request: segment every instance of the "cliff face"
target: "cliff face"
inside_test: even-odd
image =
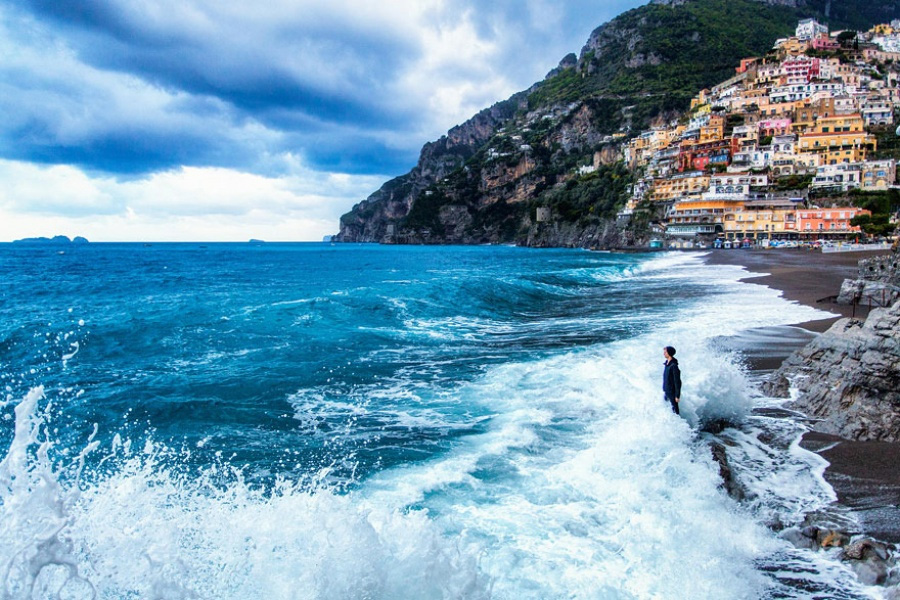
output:
[[[389,182],[341,218],[341,230],[335,241],[423,244],[436,243],[482,244],[515,242],[546,246],[620,245],[621,239],[605,217],[614,212],[614,203],[625,196],[631,177],[618,162],[618,154],[608,136],[602,133],[602,110],[590,102],[555,104],[529,111],[526,94],[520,94],[483,112],[437,141],[426,145],[414,170]],[[547,205],[554,209],[547,223],[537,223],[537,207]],[[593,167],[596,158],[597,172],[577,174],[574,169],[580,164]],[[553,194],[567,196],[556,201],[547,201]]]
[[[376,242],[387,242],[398,241],[403,234],[403,221],[409,214],[416,199],[423,195],[424,190],[458,169],[507,121],[514,115],[519,106],[518,98],[514,97],[508,101],[482,111],[463,124],[453,128],[442,138],[423,147],[417,165],[407,174],[389,181],[367,199],[355,206],[352,211],[341,218],[341,230],[333,241]]]
[[[569,54],[541,82],[480,113],[423,148],[417,165],[408,173],[390,181],[342,217],[335,241],[397,243],[514,243],[545,246],[586,246],[613,247],[643,242],[647,233],[637,221],[624,231],[614,226],[615,212],[624,204],[632,178],[617,161],[620,144],[657,119],[670,119],[686,109],[694,93],[730,77],[741,58],[766,53],[776,38],[790,34],[801,16],[821,16],[820,0],[680,0],[656,2],[627,12],[594,31],[578,56]],[[899,7],[896,0],[869,9],[889,15]],[[862,5],[861,0],[849,0],[843,4]]]
[[[788,358],[779,370],[775,372],[763,389],[769,394],[786,396],[790,387],[794,388],[796,396],[792,406],[818,420],[813,426],[815,430],[854,440],[900,441],[900,301],[889,308],[872,310],[865,322],[849,319],[838,320],[828,331]]]

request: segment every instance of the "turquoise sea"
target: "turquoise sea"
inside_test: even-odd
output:
[[[758,393],[744,356],[721,342],[745,331],[826,316],[780,298],[777,291],[738,281],[747,274],[738,268],[705,265],[698,254],[665,253],[636,255],[507,247],[411,247],[311,244],[91,244],[76,246],[0,244],[0,598],[410,598],[869,598],[841,564],[824,555],[794,548],[780,532],[801,526],[807,513],[829,509],[835,495],[821,477],[825,464],[795,444],[804,426]],[[739,503],[724,492],[705,427],[723,419],[732,426],[720,435],[747,497]],[[675,345],[684,375],[683,419],[673,415],[661,398],[662,346]]]

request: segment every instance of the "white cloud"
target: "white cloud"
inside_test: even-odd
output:
[[[296,157],[284,157],[284,163],[294,165],[291,174],[276,178],[218,168],[187,168],[157,173],[143,179],[122,181],[109,177],[92,178],[76,168],[65,166],[44,167],[15,161],[0,161],[0,181],[6,182],[0,190],[0,240],[61,234],[70,236],[81,235],[93,241],[189,240],[210,241],[240,241],[252,237],[275,241],[317,240],[337,231],[339,215],[352,204],[364,198],[384,181],[384,176],[355,176],[314,172],[302,167]]]

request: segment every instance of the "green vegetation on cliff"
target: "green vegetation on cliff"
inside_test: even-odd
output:
[[[577,67],[565,69],[538,85],[527,99],[531,110],[555,103],[580,101],[589,98],[601,98],[609,102],[606,111],[610,117],[605,128],[609,132],[618,130],[629,116],[621,111],[629,106],[632,130],[637,131],[646,127],[652,118],[662,113],[685,110],[695,93],[730,78],[742,58],[764,54],[776,39],[790,35],[800,17],[809,12],[788,7],[768,5],[750,0],[696,0],[677,6],[652,4],[628,11],[594,33],[591,40],[597,47],[585,50]]]
[[[623,163],[619,162],[613,165],[602,166],[596,171],[581,177],[568,180],[563,185],[554,187],[546,191],[533,201],[531,205],[553,207],[556,219],[566,222],[585,226],[596,223],[619,210],[633,180],[632,174],[626,169]]]

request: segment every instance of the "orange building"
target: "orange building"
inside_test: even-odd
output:
[[[699,143],[704,143],[722,140],[724,136],[725,117],[718,115],[710,116],[708,125],[700,126]]]
[[[836,207],[834,208],[822,208],[802,209],[797,211],[797,230],[800,235],[806,238],[833,237],[847,238],[860,234],[861,229],[850,225],[851,218],[861,214],[871,214],[870,211],[854,207]]]
[[[706,234],[712,236],[722,234],[724,230],[724,217],[726,213],[742,202],[738,200],[717,199],[713,200],[701,199],[682,200],[674,204],[667,217],[667,234],[688,237]]]

